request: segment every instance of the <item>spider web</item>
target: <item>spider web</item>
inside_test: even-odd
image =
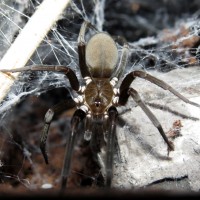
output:
[[[66,65],[73,69],[80,80],[80,73],[78,67],[77,39],[81,24],[85,20],[90,21],[100,30],[108,31],[111,35],[122,35],[127,38],[130,45],[130,52],[129,61],[126,69],[124,75],[129,72],[135,69],[142,69],[150,71],[152,73],[164,72],[165,73],[175,69],[188,68],[198,65],[199,55],[199,11],[200,5],[195,1],[190,4],[190,8],[186,9],[189,1],[184,1],[182,11],[178,6],[178,0],[176,4],[171,1],[156,3],[154,8],[149,5],[148,1],[125,0],[123,6],[120,2],[100,0],[80,1],[73,0],[59,21],[48,34],[30,59],[27,65],[38,64]],[[37,182],[31,175],[25,176],[22,171],[25,170],[27,174],[30,169],[34,171],[34,176],[39,178],[41,171],[37,169],[38,165],[33,162],[33,154],[40,154],[38,147],[38,134],[42,128],[45,111],[54,104],[63,99],[69,97],[69,94],[65,88],[69,88],[68,80],[62,75],[54,73],[39,72],[35,73],[30,73],[22,73],[0,105],[1,120],[0,159],[0,165],[1,181],[6,183],[7,180],[16,180],[26,187],[31,188],[38,187]],[[36,0],[23,1],[23,0],[8,1],[4,0],[0,5],[0,36],[1,48],[0,57],[2,58],[11,45],[15,38],[42,1]],[[189,87],[195,84],[200,84],[199,74],[192,73],[191,77],[189,73],[187,81],[184,83],[180,80],[173,80],[173,85],[176,85],[176,90],[183,90],[185,83]],[[68,115],[59,119],[56,123],[52,122],[52,130],[58,129],[58,123],[64,130],[55,130],[60,133],[69,129],[68,125],[64,125],[67,121],[71,121]],[[19,151],[19,161],[17,165],[15,161],[12,167],[11,157],[15,156],[15,151]],[[168,10],[174,6],[174,14],[178,7],[179,15],[172,15]],[[158,99],[158,95],[152,95],[149,100]],[[56,174],[53,178],[58,182],[59,174]],[[145,81],[144,86],[143,90],[148,87]],[[150,6],[149,10],[144,11],[147,6]],[[89,32],[86,39],[93,33]],[[29,113],[29,118],[23,113]],[[40,182],[40,186],[47,182]],[[144,91],[143,97],[147,98]],[[43,117],[38,114],[43,112]],[[119,44],[119,52],[122,48]],[[33,112],[32,106],[34,106],[35,112]],[[92,179],[95,177],[88,176]],[[23,131],[21,127],[25,127]],[[163,75],[157,74],[162,77]]]

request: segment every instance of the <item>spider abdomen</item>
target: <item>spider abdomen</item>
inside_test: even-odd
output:
[[[86,47],[86,63],[92,76],[92,77],[99,78],[103,77],[104,78],[109,78],[111,75],[115,66],[116,66],[118,59],[118,52],[117,47],[112,37],[105,33],[98,33],[93,36],[88,42],[88,43]]]
[[[114,95],[112,86],[108,78],[94,78],[87,86],[85,90],[85,101],[86,103],[89,107],[93,115],[99,115],[103,114],[112,102],[113,96]]]

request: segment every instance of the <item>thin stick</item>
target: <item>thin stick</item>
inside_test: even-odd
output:
[[[8,50],[0,62],[0,68],[8,69],[12,69],[19,68],[25,66],[28,61],[36,49],[44,38],[51,28],[60,17],[60,16],[71,0],[44,0],[29,20],[18,36],[14,42]],[[8,93],[12,85],[17,77],[19,73],[12,74],[12,78],[6,74],[0,73],[0,103]]]

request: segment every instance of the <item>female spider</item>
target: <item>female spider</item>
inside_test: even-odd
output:
[[[116,123],[118,115],[117,107],[127,104],[127,102],[130,95],[146,114],[160,133],[167,145],[169,150],[174,150],[174,146],[168,139],[165,134],[161,125],[157,119],[141,99],[137,91],[130,87],[131,84],[136,77],[145,79],[170,92],[185,102],[195,106],[200,107],[200,105],[190,101],[179,93],[165,82],[156,78],[145,72],[139,70],[128,73],[122,81],[120,86],[117,88],[117,84],[121,77],[127,63],[129,50],[128,43],[122,37],[112,37],[108,34],[103,32],[98,32],[95,27],[88,22],[84,22],[81,27],[78,39],[78,50],[80,71],[85,85],[80,85],[78,79],[72,69],[66,66],[48,66],[40,65],[28,66],[21,68],[9,70],[5,69],[0,70],[2,72],[42,71],[51,71],[63,73],[66,75],[69,80],[72,89],[78,96],[72,96],[72,101],[68,101],[57,105],[48,110],[44,119],[45,122],[40,141],[40,147],[45,161],[48,165],[48,157],[46,151],[46,143],[49,127],[54,115],[63,109],[67,109],[76,105],[77,109],[73,115],[71,122],[71,130],[68,142],[61,176],[62,176],[62,181],[61,186],[64,190],[67,184],[67,178],[69,178],[71,158],[72,154],[78,127],[78,126],[82,120],[85,124],[85,137],[89,140],[95,140],[97,132],[96,126],[102,126],[102,135],[106,135],[105,140],[107,152],[106,157],[106,186],[111,186],[112,178],[113,152],[114,154],[115,135]],[[91,28],[97,32],[89,40],[87,45],[85,41],[85,33],[87,28]],[[119,58],[116,42],[124,44],[120,58]]]

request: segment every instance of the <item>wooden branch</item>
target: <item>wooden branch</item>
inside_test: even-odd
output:
[[[60,16],[71,0],[44,0],[29,20],[7,52],[0,62],[0,68],[9,69],[19,68],[25,66],[28,61],[36,49],[42,41],[51,28],[60,17]],[[0,103],[8,93],[12,85],[17,77],[19,73],[12,74],[12,77],[1,73],[0,76]]]

